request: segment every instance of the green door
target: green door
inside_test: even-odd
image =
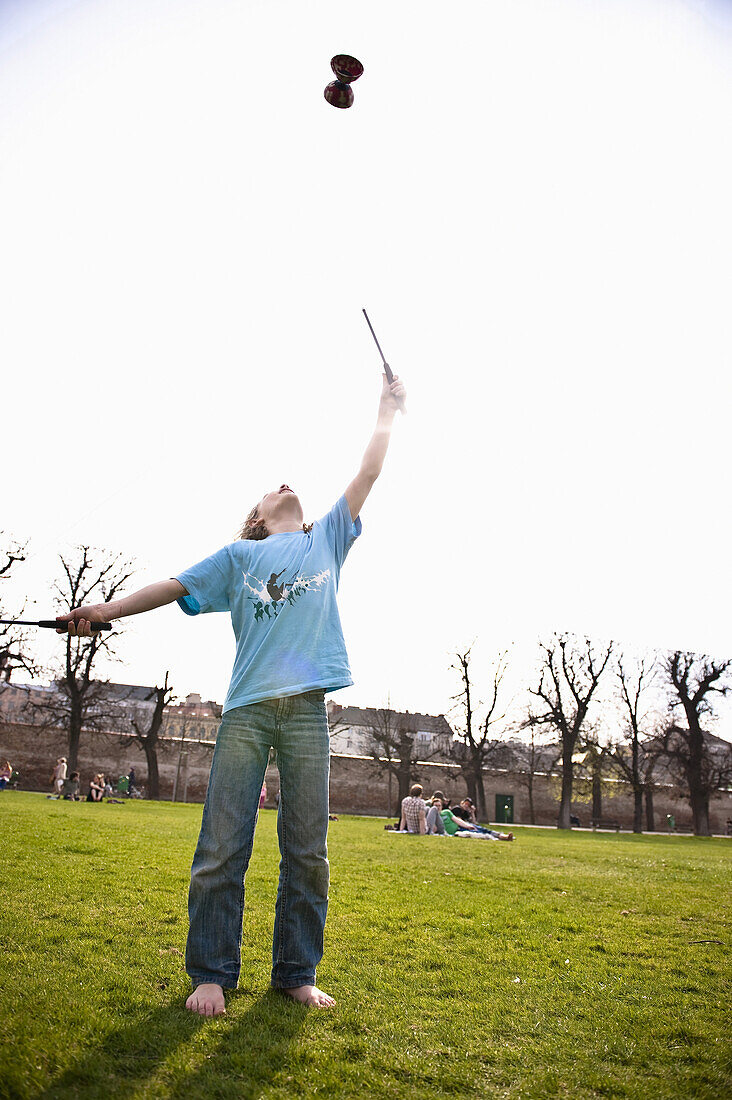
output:
[[[513,823],[514,818],[513,815],[514,811],[513,807],[514,799],[514,795],[499,794],[495,794],[495,815],[494,819],[496,823],[504,823],[508,824]]]

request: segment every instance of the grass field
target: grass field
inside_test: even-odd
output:
[[[274,812],[261,814],[249,876],[241,989],[229,999],[227,1016],[212,1021],[190,1016],[182,1007],[189,988],[182,957],[185,942],[187,878],[202,807],[136,802],[96,805],[49,801],[40,795],[6,792],[0,795],[2,837],[2,985],[0,1094],[11,1097],[322,1098],[549,1097],[719,1098],[730,1094],[730,842],[686,837],[642,837],[518,829],[516,843],[389,836],[379,819],[343,818],[330,829],[331,906],[319,983],[339,1002],[329,1013],[303,1009],[268,991],[269,953],[278,859]]]

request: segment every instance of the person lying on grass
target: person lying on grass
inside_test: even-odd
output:
[[[472,823],[464,818],[461,813],[461,807],[457,806],[450,808],[444,808],[441,813],[442,818],[446,832],[452,836],[492,839],[510,841],[514,840],[514,833],[507,834],[488,829]]]
[[[336,602],[340,568],[361,530],[360,511],[383,467],[397,406],[406,391],[396,375],[391,385],[384,374],[375,430],[357,473],[333,508],[317,523],[304,525],[301,501],[287,483],[266,494],[250,512],[237,540],[184,572],[108,604],[85,606],[59,617],[59,631],[89,637],[91,623],[143,612],[177,601],[186,614],[230,612],[236,640],[236,657],[215,746],[200,834],[191,872],[186,968],[194,987],[185,1007],[207,1017],[225,1013],[224,989],[236,989],[240,971],[245,872],[249,863],[260,794],[271,747],[275,748],[281,783],[277,825],[281,859],[275,917],[271,985],[303,1004],[326,1009],[335,1001],[316,986],[316,968],[321,959],[328,898],[329,872],[326,843],[328,823],[329,733],[324,694],[353,684]]]
[[[459,804],[458,808],[452,807],[454,816],[458,817],[473,824],[478,830],[488,834],[499,840],[515,840],[513,832],[505,833],[487,828],[479,825],[474,804],[470,798],[464,798]]]

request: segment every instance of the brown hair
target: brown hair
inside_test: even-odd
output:
[[[257,541],[262,540],[268,537],[269,533],[264,520],[258,513],[259,503],[250,512],[246,518],[240,530],[237,534],[238,539],[245,539]],[[308,533],[312,530],[313,524],[302,523],[304,533]]]
[[[261,540],[266,538],[269,533],[263,519],[258,514],[258,503],[250,512],[246,518],[237,536],[240,539]]]
[[[412,785],[409,792],[410,796],[418,796],[423,793],[423,789],[422,785],[417,783]]]

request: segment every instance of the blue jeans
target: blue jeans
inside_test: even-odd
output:
[[[280,799],[277,823],[281,859],[275,917],[271,982],[276,989],[315,983],[316,967],[323,954],[323,935],[328,903],[329,867],[327,856],[328,803],[330,759],[328,721],[322,688],[302,694],[264,701],[231,710],[224,715],[217,736],[200,833],[192,868],[189,901],[190,927],[186,952],[186,968],[194,986],[206,982],[236,989],[241,966],[241,942],[245,893],[244,878],[251,856],[259,799],[271,746],[275,748],[280,777]]]

